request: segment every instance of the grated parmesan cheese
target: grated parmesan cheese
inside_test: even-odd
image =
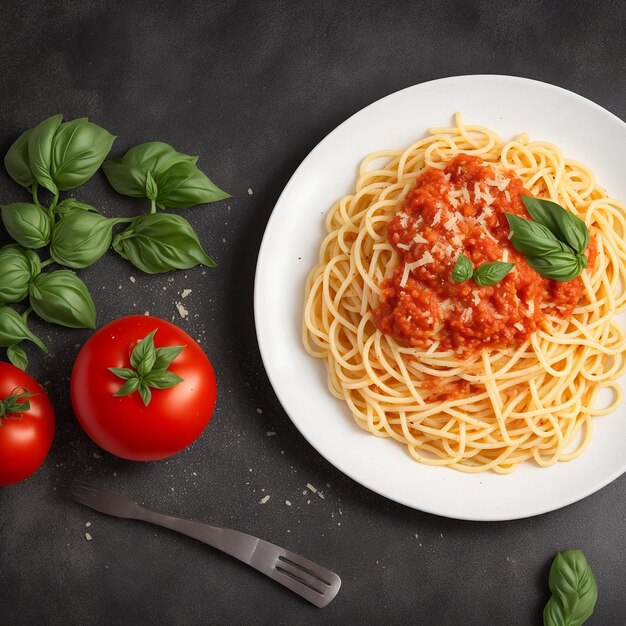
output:
[[[433,218],[432,226],[433,225],[435,225],[439,223],[441,219],[441,215],[442,211],[441,209],[438,209]]]
[[[504,191],[507,202],[510,202],[511,200],[510,195],[508,190]]]
[[[417,232],[413,238],[413,241],[416,243],[428,243],[428,240],[426,239],[418,233]]]
[[[518,331],[522,332],[524,331],[524,327],[521,323],[517,322],[514,325],[514,326]]]
[[[477,290],[472,292],[473,294],[473,303],[476,307],[481,301],[481,299]]]
[[[534,315],[535,310],[535,306],[534,300],[530,300],[526,302],[528,309],[528,311],[531,316]]]
[[[396,243],[397,247],[406,251],[410,250],[412,246],[412,244],[410,244]]]

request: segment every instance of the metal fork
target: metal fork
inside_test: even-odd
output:
[[[192,520],[184,519],[162,514],[146,509],[119,492],[76,479],[73,484],[71,492],[72,499],[99,512],[122,518],[136,519],[164,527],[194,538],[236,558],[263,573],[320,608],[329,604],[337,594],[342,583],[338,575],[323,567],[301,556],[266,541],[238,531],[213,526]]]

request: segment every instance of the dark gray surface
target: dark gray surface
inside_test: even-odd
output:
[[[615,2],[521,3],[515,8],[499,2],[347,2],[53,3],[0,3],[0,150],[2,154],[19,133],[52,113],[89,117],[119,136],[112,153],[117,155],[136,143],[158,138],[199,156],[202,168],[234,199],[186,212],[220,266],[214,271],[191,270],[169,277],[143,275],[112,254],[81,274],[93,291],[100,325],[125,314],[145,311],[175,321],[199,339],[215,365],[220,393],[213,421],[198,443],[169,461],[147,464],[127,463],[98,450],[77,426],[68,401],[68,381],[74,357],[90,333],[34,324],[53,350],[47,358],[29,348],[34,376],[45,382],[57,411],[58,429],[52,452],[41,471],[22,485],[0,490],[0,622],[4,624],[332,624],[537,625],[547,596],[547,570],[556,550],[582,548],[594,569],[601,595],[591,625],[625,624],[626,479],[622,478],[582,502],[541,517],[513,522],[486,524],[451,521],[411,510],[371,493],[337,472],[304,441],[279,405],[265,375],[255,339],[252,303],[254,267],[264,227],[280,192],[300,161],[338,123],[374,100],[409,85],[444,76],[474,73],[499,73],[533,77],[573,90],[626,118],[626,4]],[[345,585],[331,607],[320,611],[233,560],[195,542],[160,529],[97,515],[66,500],[67,489],[76,475],[119,489],[162,511],[232,526],[281,544],[338,571]],[[111,214],[139,212],[141,204],[113,194],[100,174],[77,194]],[[0,202],[20,201],[23,192],[1,171]],[[185,287],[194,291],[185,301],[191,317],[181,321],[174,305]],[[325,499],[303,494],[307,482],[324,489]],[[87,521],[93,541],[85,540]]]

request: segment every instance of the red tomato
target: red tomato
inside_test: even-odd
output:
[[[29,477],[41,466],[49,451],[54,437],[55,420],[52,406],[44,390],[31,376],[11,364],[0,362],[0,400],[5,406],[8,397],[27,392],[33,396],[17,401],[18,406],[26,400],[30,403],[30,408],[24,412],[8,414],[0,418],[0,487],[15,484]]]
[[[175,325],[155,317],[135,315],[119,319],[99,329],[85,344],[79,353],[73,368],[71,379],[71,398],[76,416],[83,429],[96,444],[113,454],[129,460],[148,461],[166,458],[185,448],[198,438],[210,420],[216,400],[216,384],[214,372],[209,360],[195,340]],[[155,329],[154,347],[186,346],[168,367],[168,371],[182,378],[182,382],[168,389],[151,388],[152,397],[147,407],[137,391],[120,397],[114,395],[126,382],[108,368],[131,368],[131,355],[135,346]]]

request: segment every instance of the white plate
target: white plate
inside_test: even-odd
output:
[[[423,466],[411,459],[402,445],[370,435],[356,425],[346,405],[332,397],[327,388],[324,363],[306,354],[301,342],[301,323],[305,278],[316,261],[324,230],[322,220],[334,201],[353,190],[359,161],[369,153],[382,149],[402,149],[424,135],[429,127],[451,125],[454,112],[462,111],[465,123],[483,125],[495,130],[505,140],[521,132],[528,132],[532,140],[546,140],[561,146],[566,156],[588,164],[611,196],[626,200],[626,178],[623,172],[623,158],[626,145],[626,123],[585,98],[551,85],[517,77],[481,75],[446,78],[413,86],[379,100],[351,117],[327,136],[305,159],[285,188],[268,223],[258,259],[255,288],[255,318],[261,354],[271,382],[282,405],[298,429],[317,451],[344,473],[371,490],[410,507],[448,517],[473,520],[508,520],[540,514],[573,503],[600,489],[626,471],[626,406],[609,416],[594,419],[593,441],[581,457],[543,470],[527,462],[510,475],[467,474],[444,468]]]

